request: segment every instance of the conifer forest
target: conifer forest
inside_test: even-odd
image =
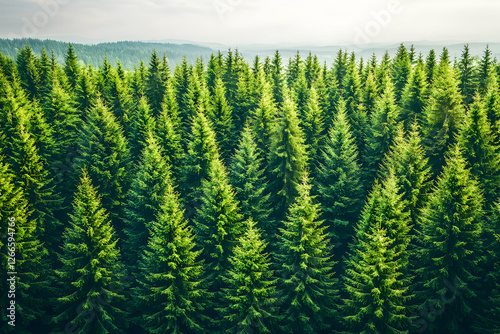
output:
[[[251,334],[410,333],[465,334],[500,333],[500,66],[487,46],[482,54],[472,55],[467,44],[454,60],[445,47],[417,54],[412,46],[401,44],[396,54],[363,59],[353,52],[339,50],[332,63],[321,63],[314,54],[300,54],[285,60],[280,54],[246,61],[238,50],[228,50],[194,61],[182,60],[173,67],[164,55],[153,52],[148,63],[138,62],[133,69],[103,61],[100,66],[83,65],[71,43],[61,63],[44,50],[38,55],[27,45],[13,57],[0,54],[0,220],[2,333],[66,333]]]

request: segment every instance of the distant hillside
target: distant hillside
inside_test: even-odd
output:
[[[151,54],[155,48],[160,56],[166,55],[171,65],[174,66],[182,60],[185,55],[189,63],[194,63],[200,55],[204,60],[208,60],[209,56],[215,51],[207,47],[189,44],[154,43],[140,42],[126,42],[106,43],[102,43],[94,45],[77,44],[73,44],[80,61],[87,65],[91,64],[96,67],[103,63],[105,57],[115,67],[119,59],[125,69],[133,69],[135,64],[139,64],[141,60],[148,64]],[[51,40],[27,39],[0,39],[0,53],[15,59],[19,50],[28,44],[38,56],[44,47],[49,55],[52,49],[59,64],[63,62],[67,49],[68,43]]]

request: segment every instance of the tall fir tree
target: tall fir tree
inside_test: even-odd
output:
[[[401,99],[401,119],[404,123],[405,129],[409,130],[412,123],[416,122],[421,125],[423,121],[424,112],[428,97],[428,87],[424,62],[420,57],[416,65],[411,73],[407,84],[404,88]]]
[[[339,261],[341,256],[346,250],[347,245],[353,234],[353,227],[358,218],[362,206],[363,185],[361,181],[361,172],[358,159],[358,152],[350,128],[343,101],[341,100],[338,106],[338,110],[324,147],[318,169],[318,174],[315,180],[319,200],[329,235],[333,242],[338,245],[335,258]]]
[[[157,206],[155,216],[149,227],[149,240],[140,260],[141,276],[139,280],[139,286],[136,290],[136,304],[142,311],[137,322],[149,333],[205,333],[205,319],[199,315],[204,309],[205,292],[202,286],[202,262],[198,260],[201,251],[195,251],[194,235],[183,215],[178,195],[167,175],[157,187],[165,187],[157,193]]]
[[[272,132],[274,127],[275,120],[277,116],[277,110],[272,96],[272,92],[270,84],[266,80],[262,78],[263,82],[263,86],[260,100],[257,107],[251,116],[251,125],[253,132],[255,135],[258,148],[263,152],[265,161],[267,162],[269,152],[271,145]]]
[[[305,143],[308,149],[310,171],[313,177],[316,175],[316,166],[323,141],[324,125],[324,119],[322,111],[319,105],[319,98],[315,88],[313,86],[310,91],[305,109],[305,116],[302,125],[304,131]]]
[[[462,53],[458,66],[459,71],[460,75],[460,83],[459,87],[464,97],[464,104],[467,106],[473,102],[474,95],[478,88],[477,75],[477,69],[475,65],[474,60],[470,53],[469,46],[470,45],[466,44]]]
[[[280,331],[286,333],[318,333],[330,330],[337,319],[336,304],[338,298],[337,281],[334,277],[333,267],[335,263],[331,258],[332,247],[320,217],[319,204],[314,204],[314,198],[310,194],[311,187],[307,176],[305,173],[297,187],[298,195],[295,201],[290,207],[284,225],[280,230],[281,234],[276,255],[278,267],[277,274],[280,278],[278,284],[278,291],[280,306]]]
[[[274,210],[274,218],[278,220],[284,219],[286,214],[287,209],[294,201],[297,191],[296,187],[301,180],[306,171],[308,160],[307,152],[303,132],[300,126],[300,122],[297,116],[296,107],[288,94],[283,102],[283,106],[277,119],[272,133],[268,169],[272,176],[272,180],[270,184],[270,189],[274,196],[273,206]]]
[[[276,281],[273,277],[270,254],[265,252],[266,244],[262,239],[255,222],[250,219],[245,223],[246,227],[244,233],[239,239],[229,259],[230,265],[223,278],[227,288],[223,288],[225,304],[220,310],[223,317],[222,326],[224,333],[260,333],[272,333],[275,325],[277,311],[275,289]]]
[[[447,156],[446,165],[438,179],[435,190],[432,194],[428,205],[423,212],[420,219],[418,241],[420,246],[418,250],[419,260],[417,288],[420,305],[419,312],[421,318],[419,322],[421,326],[418,330],[426,329],[439,332],[470,333],[475,315],[480,311],[477,297],[479,282],[478,269],[482,263],[481,242],[480,236],[483,228],[483,196],[478,184],[467,167],[459,146],[455,145]]]
[[[122,241],[124,246],[123,251],[124,258],[129,267],[134,269],[134,275],[138,272],[137,264],[140,257],[147,245],[152,225],[159,213],[160,206],[170,183],[170,169],[162,155],[161,148],[150,130],[146,139],[146,143],[135,171],[135,177],[127,194],[126,206],[124,208],[124,233],[126,237]]]
[[[101,197],[102,206],[108,211],[114,228],[121,234],[123,227],[121,219],[122,210],[129,184],[130,162],[130,155],[127,141],[124,135],[121,127],[112,113],[99,99],[94,106],[87,113],[83,125],[79,133],[79,138],[77,154],[75,158],[74,167],[76,173],[83,168],[87,167],[89,177],[93,180],[98,187]]]
[[[209,114],[212,127],[216,135],[218,146],[220,150],[221,156],[226,161],[232,153],[235,139],[234,128],[232,113],[232,109],[225,97],[226,96],[224,84],[221,78],[217,78],[214,95],[211,101],[211,111]]]
[[[30,209],[22,189],[15,185],[15,176],[9,165],[3,162],[3,158],[0,154],[0,220],[2,224],[0,228],[0,248],[2,252],[0,263],[4,269],[1,275],[2,283],[2,290],[6,292],[1,296],[0,303],[6,308],[10,306],[12,300],[16,301],[14,319],[9,315],[10,311],[2,312],[2,320],[1,331],[5,333],[28,333],[46,322],[42,321],[46,313],[46,308],[44,304],[44,299],[50,296],[47,278],[48,274],[47,250],[43,244],[37,236],[37,221],[30,218]],[[17,275],[10,273],[17,271]]]
[[[68,44],[67,50],[65,58],[64,71],[68,80],[69,87],[71,91],[75,90],[78,84],[81,70],[78,61],[78,57],[72,44]]]
[[[270,195],[268,191],[268,184],[265,173],[262,154],[258,149],[252,130],[247,123],[243,131],[235,153],[232,157],[229,172],[230,183],[235,188],[235,197],[238,202],[244,220],[252,219],[260,230],[265,241],[269,243],[274,242],[277,229],[273,221],[270,217],[271,213],[270,200]]]
[[[58,328],[76,330],[80,333],[122,333],[127,326],[127,312],[122,310],[125,298],[119,289],[124,289],[122,280],[124,273],[114,229],[111,224],[106,211],[101,205],[100,200],[89,176],[84,168],[73,203],[73,210],[70,216],[69,225],[62,236],[64,244],[60,257],[62,267],[54,272],[58,277],[58,291],[55,299],[57,315],[52,320]],[[119,323],[113,319],[123,319]]]
[[[425,108],[424,115],[423,135],[424,139],[423,142],[430,160],[430,163],[434,174],[437,175],[443,166],[444,162],[445,153],[452,144],[455,143],[455,135],[458,131],[458,127],[464,117],[463,98],[459,90],[459,82],[453,69],[443,61],[436,71],[436,76],[430,90],[429,99]]]
[[[357,242],[361,244],[356,253],[350,261],[350,266],[344,278],[344,284],[348,296],[341,307],[346,333],[376,333],[393,334],[408,333],[409,321],[409,300],[411,296],[409,292],[410,280],[403,275],[404,263],[398,257],[399,253],[392,247],[393,239],[387,236],[387,231],[379,226],[381,224],[375,224],[366,231],[363,238]]]
[[[499,148],[495,142],[487,115],[483,106],[483,102],[479,94],[475,94],[474,100],[465,116],[463,123],[461,125],[458,136],[458,140],[463,150],[463,156],[467,161],[473,175],[476,177],[484,191],[485,205],[485,209],[489,209],[499,194],[500,178],[500,163]]]

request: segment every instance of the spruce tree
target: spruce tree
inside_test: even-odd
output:
[[[459,131],[458,140],[463,150],[463,156],[467,161],[473,175],[476,177],[484,191],[485,205],[485,209],[489,209],[496,197],[498,197],[498,193],[500,182],[500,163],[499,148],[494,140],[489,121],[480,96],[477,93],[466,115]]]
[[[272,176],[272,180],[270,184],[270,189],[274,196],[273,206],[274,210],[274,217],[278,220],[284,219],[288,206],[292,204],[297,193],[296,186],[301,180],[306,171],[308,160],[304,137],[297,114],[295,105],[288,94],[283,102],[283,106],[277,119],[272,133],[268,169]]]
[[[270,195],[268,192],[268,183],[265,175],[262,154],[257,147],[254,135],[248,124],[243,131],[235,153],[231,159],[231,163],[229,168],[230,174],[229,173],[230,182],[235,190],[235,197],[238,202],[244,220],[252,219],[260,230],[265,241],[270,242],[275,241],[274,237],[277,229],[270,217],[271,212],[270,203]]]
[[[313,86],[310,91],[305,109],[305,115],[303,123],[305,142],[308,148],[310,169],[313,173],[314,176],[316,172],[316,166],[323,141],[324,123],[324,118],[319,104],[317,91]]]
[[[145,146],[141,154],[130,189],[127,194],[126,206],[124,208],[124,217],[123,219],[125,226],[124,234],[127,236],[122,241],[124,245],[123,250],[125,261],[131,268],[136,265],[138,258],[137,253],[141,254],[147,245],[149,233],[160,209],[160,205],[170,181],[170,169],[162,155],[162,152],[156,140],[150,131],[146,140]]]
[[[308,178],[305,173],[297,187],[298,195],[289,209],[283,228],[280,229],[279,248],[276,254],[278,267],[277,274],[280,278],[278,285],[279,300],[281,308],[280,313],[280,331],[287,333],[317,333],[330,330],[337,317],[336,308],[336,302],[338,298],[337,281],[334,277],[333,267],[335,263],[331,258],[332,247],[323,225],[323,221],[319,220],[320,215],[319,204],[313,204],[314,197],[310,196],[310,187]]]
[[[482,241],[480,237],[483,227],[483,196],[478,184],[467,167],[459,146],[455,145],[451,150],[446,160],[446,165],[438,179],[436,187],[432,194],[428,205],[423,212],[420,220],[418,240],[420,246],[418,250],[419,258],[417,272],[419,276],[417,294],[421,304],[419,310],[420,318],[418,323],[432,331],[459,333],[471,333],[471,324],[479,311],[477,296],[479,285],[478,269],[482,261],[482,255],[481,251]]]
[[[235,199],[234,191],[229,182],[227,173],[224,166],[218,158],[211,160],[209,167],[208,175],[202,182],[200,198],[200,205],[196,210],[196,214],[193,219],[197,245],[201,251],[201,258],[204,262],[204,280],[207,285],[210,299],[210,303],[207,314],[214,319],[213,325],[221,318],[215,312],[210,311],[222,306],[221,302],[223,294],[221,288],[227,287],[221,277],[230,266],[229,258],[233,249],[243,232],[242,216],[239,212],[238,203]]]
[[[86,170],[82,170],[82,176],[73,203],[73,210],[70,216],[69,225],[62,236],[64,244],[60,257],[62,267],[54,272],[58,277],[58,286],[56,316],[52,319],[58,328],[76,330],[80,333],[122,333],[127,326],[126,316],[127,312],[121,310],[121,302],[126,299],[119,289],[123,289],[123,283],[119,281],[123,276],[123,267],[120,261],[120,252],[118,248],[114,229],[109,221],[107,212],[101,205],[99,197]],[[122,319],[119,322],[113,319]]]
[[[392,77],[394,84],[395,95],[396,103],[400,101],[403,91],[403,90],[407,83],[411,72],[411,62],[407,51],[405,45],[401,44],[398,49],[396,56],[393,60],[392,69]]]
[[[102,206],[108,211],[114,227],[119,233],[122,231],[121,212],[128,188],[130,168],[130,155],[126,138],[125,138],[121,127],[114,116],[108,108],[104,106],[100,99],[87,113],[82,128],[79,133],[78,155],[75,159],[74,168],[76,173],[86,166],[88,170],[89,177],[98,185],[100,194],[102,197]]]
[[[275,290],[276,281],[273,277],[270,254],[265,252],[266,244],[261,237],[260,232],[251,219],[245,223],[245,232],[239,239],[229,259],[230,265],[223,278],[227,288],[223,288],[224,293],[225,307],[220,309],[221,315],[223,316],[222,327],[225,333],[267,333],[273,333],[275,326],[276,311],[277,313]]]
[[[145,85],[145,91],[151,110],[153,116],[157,116],[161,110],[161,105],[164,99],[164,95],[166,90],[166,82],[169,76],[168,69],[168,64],[166,68],[165,68],[157,54],[155,49],[151,56],[148,70]]]
[[[455,141],[455,135],[458,131],[458,127],[464,116],[464,110],[462,102],[463,98],[459,90],[459,83],[453,70],[450,66],[445,63],[441,63],[433,83],[430,89],[429,99],[425,108],[423,131],[424,143],[434,174],[439,172],[444,163],[444,157],[447,150]]]
[[[394,88],[389,81],[381,97],[376,100],[374,113],[371,115],[366,145],[366,151],[364,155],[365,177],[365,182],[370,185],[373,181],[379,168],[379,165],[382,160],[384,155],[388,152],[390,146],[396,134],[400,113],[400,109],[397,105],[395,99]]]
[[[67,52],[65,58],[64,72],[65,72],[69,84],[71,89],[74,90],[77,86],[78,80],[79,82],[80,70],[81,70],[77,59],[78,58],[75,52],[74,48],[72,44],[68,44]]]
[[[219,158],[218,149],[215,134],[211,128],[211,126],[203,112],[199,111],[192,122],[192,127],[190,137],[187,146],[187,151],[184,158],[182,177],[182,189],[184,203],[186,207],[188,215],[192,215],[195,207],[199,204],[199,199],[202,180],[208,176],[208,172],[211,161]]]
[[[142,328],[150,333],[174,333],[178,334],[195,332],[204,333],[205,329],[203,319],[200,314],[204,309],[205,292],[202,286],[202,264],[199,260],[200,251],[194,251],[195,245],[193,233],[183,215],[179,199],[167,174],[162,183],[155,186],[160,189],[157,194],[154,220],[149,223],[149,240],[140,260],[141,276],[136,293],[137,306],[142,310],[138,320]]]
[[[401,120],[404,121],[405,129],[410,129],[410,125],[417,121],[417,124],[422,124],[424,110],[428,97],[428,87],[424,64],[422,59],[420,57],[417,64],[411,73],[407,84],[404,88],[401,99]]]
[[[227,160],[232,153],[235,138],[232,114],[232,109],[227,100],[226,97],[224,84],[221,78],[217,78],[213,99],[211,99],[211,106],[210,119],[214,132],[215,132],[218,145],[221,155],[224,160]]]
[[[37,236],[37,221],[30,217],[30,209],[22,189],[15,184],[15,176],[9,165],[3,162],[4,158],[0,155],[0,219],[1,223],[0,228],[0,247],[2,254],[0,260],[3,270],[1,275],[2,283],[2,289],[5,293],[0,297],[0,303],[7,308],[10,304],[11,297],[7,298],[11,283],[15,283],[15,299],[16,317],[14,322],[18,327],[8,325],[13,319],[5,317],[9,312],[2,312],[2,324],[0,328],[3,333],[17,332],[27,333],[41,324],[46,310],[44,303],[44,298],[48,298],[49,294],[47,278],[48,274],[47,250]],[[12,277],[10,272],[18,272],[15,282],[9,281]],[[8,260],[8,256],[15,258],[15,262]]]
[[[339,257],[344,252],[353,232],[353,227],[358,218],[362,203],[363,187],[361,182],[357,148],[351,133],[350,126],[342,99],[338,106],[338,110],[321,155],[316,182],[318,197],[323,214],[330,238],[336,244],[340,244],[336,253]]]
[[[284,76],[282,72],[283,71],[282,64],[282,59],[280,54],[277,49],[272,60],[271,69],[271,78],[272,82],[273,96],[274,100],[278,106],[282,106],[285,100],[285,80]]]
[[[350,267],[347,271],[344,281],[345,288],[348,295],[341,308],[344,324],[347,333],[367,333],[393,334],[408,333],[409,308],[408,303],[411,296],[408,290],[410,281],[403,276],[404,264],[398,257],[399,253],[392,247],[393,239],[387,235],[387,231],[378,224],[374,224],[366,231],[363,238],[357,241],[360,245],[355,254],[349,261]]]
[[[264,153],[264,159],[267,161],[270,148],[271,147],[272,133],[274,126],[275,119],[277,116],[277,110],[272,95],[272,91],[269,83],[263,78],[263,85],[262,92],[258,106],[251,116],[251,125],[253,132],[255,135],[258,148]]]
[[[460,83],[459,87],[464,97],[464,103],[466,106],[472,103],[474,95],[478,88],[477,81],[477,70],[473,58],[470,54],[469,49],[469,45],[465,44],[458,66],[459,71],[460,75]]]
[[[37,59],[30,46],[26,45],[23,49],[19,51],[16,62],[20,80],[23,88],[26,92],[32,101],[38,95],[41,88],[40,83],[40,75],[38,71],[37,64]]]
[[[149,132],[154,130],[156,126],[155,122],[155,118],[152,114],[152,111],[150,107],[146,97],[144,95],[138,102],[136,107],[133,111],[133,115],[131,115],[130,123],[129,127],[130,133],[129,132],[130,139],[128,142],[130,145],[130,151],[132,159],[136,160],[139,156],[146,144],[146,140]]]

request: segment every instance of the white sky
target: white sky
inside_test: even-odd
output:
[[[394,42],[427,40],[436,41],[500,42],[500,0],[269,0],[0,0],[0,37],[82,38],[93,41],[146,40],[177,39],[238,45],[253,43],[287,43],[309,45],[324,45],[355,44],[369,42]]]

